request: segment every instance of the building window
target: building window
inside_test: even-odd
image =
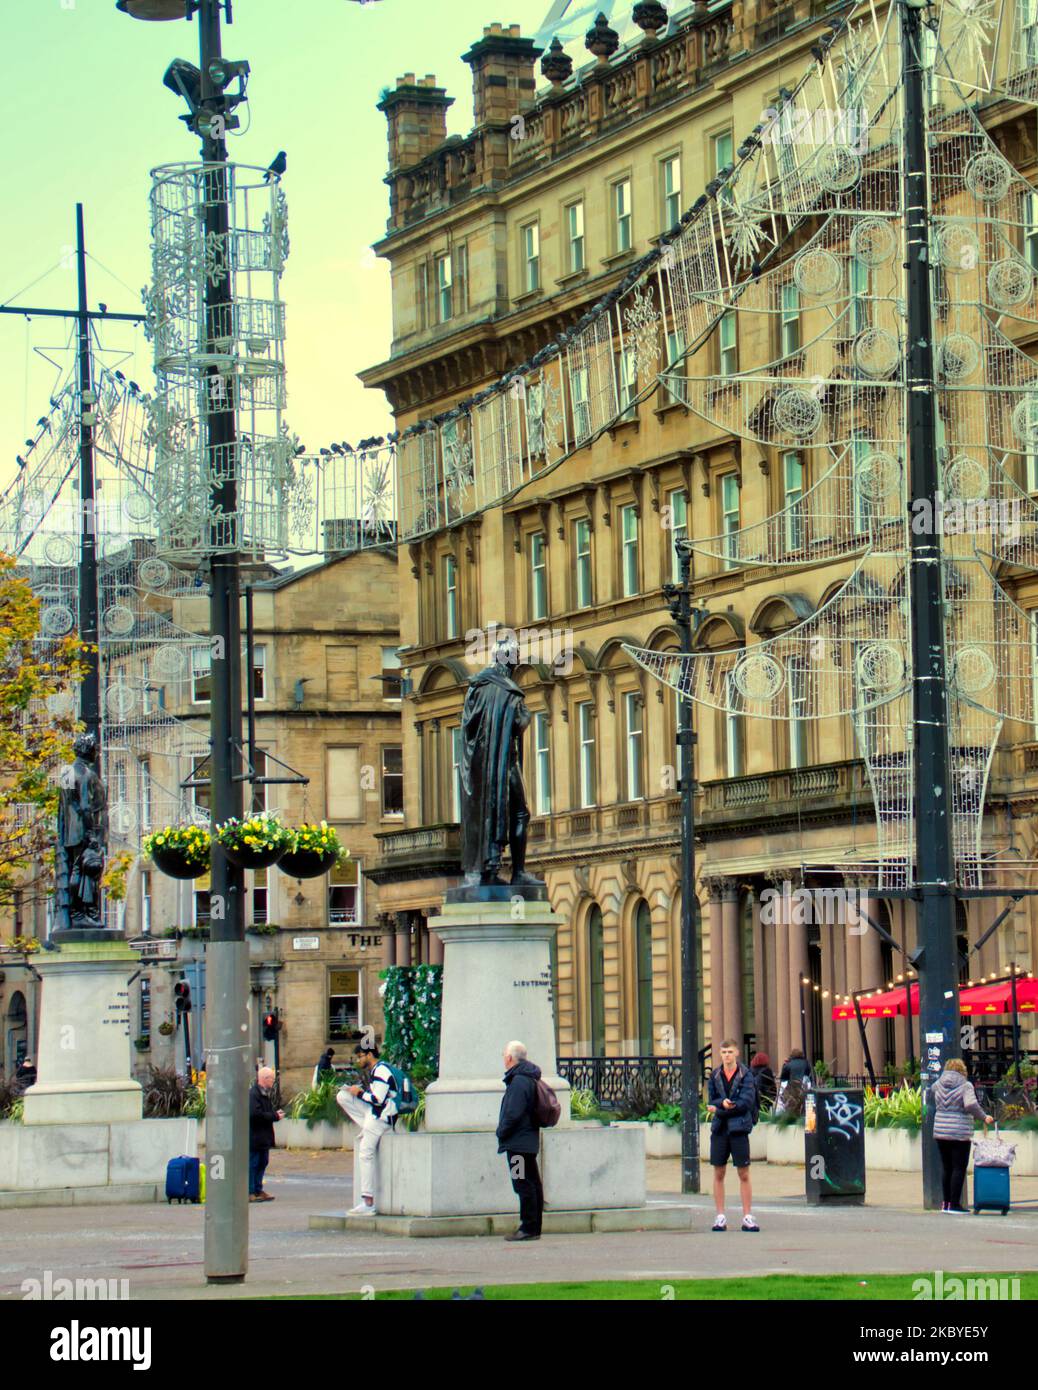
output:
[[[806,698],[807,674],[803,667],[792,661],[789,665],[789,685],[790,719],[789,730],[790,752],[789,764],[791,768],[803,768],[807,762],[807,741]]]
[[[381,783],[382,789],[382,817],[403,817],[404,811],[402,746],[398,745],[384,745],[382,749]]]
[[[254,699],[259,701],[266,699],[266,659],[267,649],[265,644],[254,644],[252,654],[252,691]]]
[[[1022,41],[1015,66],[1017,72],[1022,68],[1032,68],[1038,66],[1038,3],[1034,0],[1018,0],[1018,12]]]
[[[329,925],[358,925],[362,922],[359,860],[350,858],[331,870],[329,884],[329,894],[328,917]]]
[[[587,441],[591,434],[591,426],[590,405],[588,399],[588,384],[586,368],[574,368],[570,373],[570,387],[575,443],[579,445]]]
[[[614,219],[614,249],[616,254],[622,254],[630,250],[633,244],[632,236],[631,179],[624,179],[612,185],[612,195]]]
[[[670,403],[684,403],[683,383],[685,379],[684,360],[686,345],[683,329],[675,329],[667,333],[667,370],[672,382],[667,387],[667,396]]]
[[[209,814],[211,807],[211,766],[209,756],[193,759],[191,781],[201,780],[206,785],[197,785],[191,788],[194,805],[199,810]]]
[[[594,707],[592,702],[582,702],[578,706],[580,804],[582,808],[593,807],[596,803],[595,734],[594,731]]]
[[[634,801],[644,799],[643,755],[643,704],[640,692],[625,693],[626,777],[627,801]]]
[[[721,318],[719,325],[719,375],[725,377],[735,374],[738,368],[737,323],[735,311],[730,311]]]
[[[253,783],[250,788],[250,810],[253,815],[267,811],[267,786],[263,783]],[[267,750],[256,747],[253,773],[256,778],[265,778],[268,774],[268,763]]]
[[[580,518],[574,522],[574,571],[575,605],[578,609],[591,608],[593,601],[591,538],[591,527],[589,518]]]
[[[569,205],[565,210],[568,245],[568,273],[575,274],[585,269],[585,260],[584,205],[582,201]]]
[[[725,739],[725,776],[730,778],[743,776],[743,720],[741,715],[732,712],[738,705],[740,698],[733,673],[728,673],[725,679],[727,708],[724,715]]]
[[[139,996],[140,1021],[139,1036],[150,1043],[151,1037],[151,981],[149,976],[143,976],[140,981]]]
[[[1034,193],[1028,193],[1025,198],[1024,249],[1025,258],[1032,269],[1038,270],[1038,196]]]
[[[872,446],[868,437],[858,430],[852,434],[852,474],[854,535],[859,536],[867,535],[874,521],[874,505],[872,499],[863,492],[860,486],[862,464],[870,452]]]
[[[550,755],[550,746],[549,742],[550,728],[549,715],[545,712],[536,712],[533,722],[535,775],[535,815],[551,815],[552,805]]]
[[[140,822],[143,829],[150,830],[152,823],[152,781],[150,767],[150,762],[146,759],[142,759],[139,763],[140,817]]]
[[[440,323],[445,323],[451,320],[453,316],[453,281],[451,255],[442,255],[435,258],[435,278],[437,299],[438,319]]]
[[[193,892],[193,909],[194,925],[196,929],[209,928],[211,920],[211,893],[207,890],[201,890]]]
[[[605,975],[604,952],[604,930],[601,909],[595,904],[589,913],[588,928],[590,1052],[592,1056],[603,1056],[605,1051],[605,1002],[604,995]]]
[[[209,704],[211,697],[211,652],[209,647],[194,647],[192,651],[192,702],[196,704]]]
[[[804,544],[804,515],[802,503],[803,495],[803,464],[799,453],[795,451],[786,451],[782,455],[783,503],[783,513],[785,545],[787,551],[800,551]]]
[[[1025,455],[1025,486],[1027,491],[1031,493],[1038,492],[1038,453],[1029,450]]]
[[[713,137],[712,143],[713,166],[715,175],[720,174],[722,170],[733,164],[734,141],[732,131],[728,130]],[[732,197],[731,189],[726,186],[721,192],[720,197],[726,201],[730,201]]]
[[[673,228],[679,223],[682,210],[681,205],[681,173],[680,156],[675,155],[663,160],[661,167],[661,188],[663,213],[661,231],[666,232]]]
[[[401,664],[398,647],[383,647],[381,651],[383,699],[389,701],[400,701],[402,696]]]
[[[532,619],[542,619],[548,616],[549,600],[547,565],[547,540],[545,532],[537,532],[530,536],[530,614]]]
[[[677,548],[677,542],[688,538],[688,496],[682,488],[667,493],[666,501],[668,509],[672,540],[671,549],[671,581],[677,583],[681,579],[680,558]]]
[[[329,972],[328,1017],[327,1037],[329,1041],[349,1041],[361,1030],[361,1003],[360,970],[348,970],[333,970]]]
[[[628,505],[621,508],[622,580],[622,593],[624,597],[633,596],[639,592],[638,516],[636,505]]]
[[[141,895],[141,932],[145,935],[150,935],[152,931],[152,909],[151,876],[150,872],[142,872],[140,877]]]
[[[269,920],[269,889],[268,870],[264,868],[254,871],[252,893],[252,925],[265,925]]]
[[[642,1057],[654,1056],[652,941],[651,914],[648,905],[643,899],[639,902],[635,922],[635,946],[637,966],[637,999],[639,1050]]]
[[[870,275],[868,267],[855,259],[850,259],[849,267],[850,321],[849,325],[851,336],[856,336],[869,327],[869,309]]]
[[[638,391],[636,354],[633,349],[627,348],[617,355],[617,372],[620,386],[619,401],[620,408],[619,419],[624,420],[636,419],[637,413],[635,404]]]
[[[443,562],[445,604],[445,638],[450,639],[456,638],[459,634],[460,627],[457,573],[457,561],[453,555],[446,555]]]
[[[533,223],[521,228],[523,267],[523,293],[531,293],[540,289],[540,249],[539,224]]]
[[[789,356],[797,352],[801,347],[800,330],[800,310],[799,291],[796,283],[790,282],[782,285],[781,334],[781,356]]]
[[[453,821],[460,824],[461,820],[462,787],[461,774],[461,758],[462,742],[460,726],[452,726],[449,731],[451,755],[451,795],[452,817]]]
[[[737,534],[740,528],[740,493],[738,475],[733,472],[722,476],[720,480],[721,490],[722,531],[725,560],[725,568],[732,568],[738,553],[738,539]]]

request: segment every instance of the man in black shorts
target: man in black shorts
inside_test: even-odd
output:
[[[737,1042],[727,1038],[721,1045],[722,1065],[710,1075],[708,1090],[708,1113],[711,1117],[710,1162],[714,1170],[714,1195],[717,1215],[712,1230],[719,1233],[728,1229],[724,1210],[726,1166],[730,1156],[739,1178],[743,1214],[742,1231],[760,1232],[751,1211],[750,1156],[749,1138],[758,1110],[757,1088],[753,1075],[739,1060]]]

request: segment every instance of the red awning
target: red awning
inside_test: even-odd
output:
[[[993,984],[983,985],[965,989],[960,992],[960,1010],[963,1015],[993,1015],[1012,1014],[1012,984],[1009,980]],[[1038,981],[1024,977],[1016,981],[1017,1008],[1019,1013],[1038,1011]]]
[[[1012,1013],[1012,986],[1009,980],[993,984],[965,987],[960,990],[960,1013],[964,1015],[1007,1015]],[[884,991],[860,998],[861,1015],[867,1019],[897,1017],[904,1017],[906,1012],[906,991],[902,986],[892,991]],[[1017,981],[1017,1004],[1019,1013],[1038,1012],[1038,980],[1028,977],[1019,977]],[[853,1003],[840,1003],[833,1007],[832,1014],[833,1020],[852,1020],[856,1017]],[[919,1015],[919,985],[914,983],[911,987],[912,1014]]]

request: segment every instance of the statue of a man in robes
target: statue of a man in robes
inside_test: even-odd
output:
[[[499,876],[504,847],[511,849],[512,886],[544,888],[543,881],[525,871],[527,832],[530,814],[522,776],[522,737],[532,719],[514,675],[519,662],[518,640],[508,633],[497,642],[490,665],[470,679],[463,710],[461,730],[461,768],[462,865],[465,886],[504,884]]]
[[[95,735],[87,733],[76,736],[73,745],[75,761],[63,770],[59,794],[57,850],[57,895],[59,927],[100,930],[103,926],[100,914],[100,881],[104,868],[108,826],[106,790],[96,768],[98,750]]]

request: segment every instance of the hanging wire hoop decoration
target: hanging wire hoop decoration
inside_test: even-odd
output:
[[[780,391],[774,400],[773,415],[776,426],[782,431],[797,438],[807,438],[816,433],[822,421],[822,406],[816,396],[800,388],[791,387]]]
[[[118,719],[125,719],[133,710],[137,703],[137,693],[133,687],[122,684],[115,684],[108,689],[105,696],[105,705],[111,715]]]
[[[47,539],[44,545],[44,557],[48,565],[54,568],[67,568],[73,566],[76,562],[76,547],[71,537],[67,535],[53,535]]]
[[[945,381],[957,383],[965,381],[973,376],[980,364],[980,349],[975,339],[965,333],[954,332],[947,335],[938,347],[939,372]]]
[[[128,840],[135,834],[137,827],[137,816],[128,803],[120,801],[113,804],[109,812],[109,825],[114,836],[123,840]]]
[[[1030,267],[1017,257],[1010,257],[998,261],[990,267],[987,278],[988,291],[992,303],[999,308],[1008,309],[1024,303],[1031,298],[1034,287],[1034,274]]]
[[[854,472],[855,486],[862,496],[872,501],[879,501],[898,492],[901,482],[901,467],[897,459],[889,453],[882,451],[876,451],[866,456],[856,467]]]
[[[958,500],[979,500],[987,497],[990,489],[989,470],[978,460],[967,455],[959,455],[947,465],[944,475],[944,488],[949,497]]]
[[[840,262],[832,253],[820,248],[813,248],[799,255],[794,264],[793,276],[796,284],[802,293],[809,297],[823,299],[833,294],[840,286],[843,278]]]
[[[128,607],[122,604],[109,606],[105,611],[103,617],[104,628],[107,634],[114,637],[127,637],[134,629],[136,620],[133,611]]]
[[[55,604],[43,609],[40,620],[42,633],[46,637],[57,638],[67,635],[74,628],[74,617],[70,608],[63,604]]]
[[[875,642],[862,647],[857,653],[856,662],[859,681],[862,688],[880,694],[885,694],[895,690],[902,684],[905,674],[905,661],[899,649],[893,643]]]
[[[952,665],[952,681],[962,694],[968,696],[979,695],[990,687],[995,678],[996,670],[994,662],[987,651],[978,646],[969,646],[961,648],[954,653]]]
[[[144,493],[140,491],[134,491],[124,499],[123,508],[126,519],[136,525],[149,522],[154,510],[154,505],[151,499]]]
[[[980,244],[976,233],[968,223],[949,220],[942,225],[937,234],[937,244],[938,258],[942,267],[953,275],[975,270],[980,262]]]
[[[862,171],[862,163],[860,155],[846,146],[836,145],[824,148],[819,158],[817,170],[820,183],[830,193],[839,194],[848,192],[860,182]]]
[[[1013,411],[1012,422],[1014,432],[1017,437],[1028,449],[1038,446],[1038,392],[1031,392],[1019,402]]]
[[[172,573],[170,565],[166,561],[156,557],[149,557],[142,561],[138,569],[138,577],[144,590],[155,591],[163,589],[170,581]]]
[[[751,654],[739,661],[734,670],[733,678],[737,688],[746,700],[756,703],[763,703],[773,699],[782,689],[785,678],[784,668],[775,658],[765,654]]]
[[[874,267],[884,263],[892,257],[896,248],[896,237],[890,222],[885,219],[871,216],[856,224],[851,237],[851,250],[856,259],[867,266]]]
[[[980,202],[995,203],[1001,201],[1007,193],[1014,174],[1012,167],[999,155],[993,151],[973,155],[966,165],[964,177],[967,188]]]
[[[887,378],[893,373],[899,364],[901,353],[897,338],[889,331],[882,329],[866,329],[854,342],[852,352],[854,363],[865,375],[877,379]]]
[[[180,646],[173,644],[165,644],[157,649],[153,658],[153,665],[156,672],[170,679],[181,677],[186,671],[188,658],[185,650]]]
[[[61,691],[46,697],[46,708],[53,719],[64,719],[74,716],[76,707],[75,698],[71,691]]]

